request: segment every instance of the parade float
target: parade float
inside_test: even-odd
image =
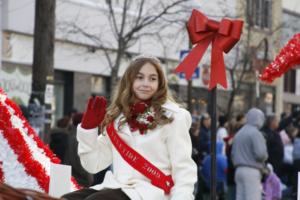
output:
[[[0,183],[4,183],[15,188],[23,188],[30,189],[44,193],[49,193],[50,173],[50,163],[59,164],[60,162],[59,158],[49,149],[48,145],[44,144],[30,125],[23,115],[18,105],[8,98],[4,91],[0,87]],[[80,188],[74,178],[72,178],[70,192]]]

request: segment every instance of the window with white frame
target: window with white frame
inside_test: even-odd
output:
[[[297,77],[296,76],[296,70],[294,69],[292,69],[288,71],[284,74],[284,92],[289,93],[295,94],[296,90]]]
[[[262,29],[271,29],[272,23],[272,0],[247,0],[247,7],[246,5],[247,11],[247,17],[246,15],[247,21],[250,25],[251,26],[256,27]]]

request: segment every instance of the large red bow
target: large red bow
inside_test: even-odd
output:
[[[219,22],[209,19],[203,14],[197,10],[193,10],[190,18],[187,24],[188,33],[192,44],[197,44],[179,65],[175,70],[177,72],[184,72],[186,76],[186,79],[190,79],[208,46],[212,42],[211,64],[211,68],[209,90],[213,88],[218,84],[222,85],[225,88],[227,88],[227,84],[225,67],[223,55],[223,51],[227,54],[239,40],[242,32],[243,20],[235,20],[223,19]]]

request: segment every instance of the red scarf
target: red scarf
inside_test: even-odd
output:
[[[131,105],[130,108],[131,116],[128,120],[127,118],[127,122],[129,125],[130,129],[132,132],[138,130],[141,134],[145,134],[147,131],[151,126],[154,120],[154,117],[155,113],[152,107],[151,106],[151,101],[149,100],[147,101],[142,101]]]

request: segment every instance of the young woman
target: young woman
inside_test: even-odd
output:
[[[167,82],[158,60],[152,57],[137,57],[130,64],[122,78],[113,97],[111,104],[106,110],[106,100],[102,97],[97,97],[90,99],[81,124],[77,127],[77,138],[79,142],[78,151],[83,166],[89,173],[97,173],[112,164],[112,171],[106,173],[103,183],[88,189],[84,189],[64,195],[64,199],[73,200],[81,199],[88,200],[194,200],[193,192],[195,183],[197,179],[197,168],[191,157],[192,149],[191,140],[189,134],[189,129],[191,125],[191,114],[172,101],[168,93]]]

